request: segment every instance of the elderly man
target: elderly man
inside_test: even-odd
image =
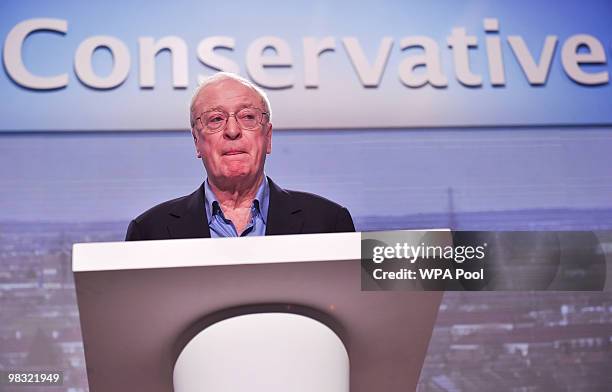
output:
[[[189,195],[157,205],[130,222],[125,240],[148,240],[186,238],[230,237],[264,235],[341,232],[355,231],[351,217],[347,209],[322,197],[307,193],[282,189],[263,173],[266,156],[271,152],[272,127],[269,101],[263,91],[248,81],[236,75],[222,72],[218,73],[204,81],[195,93],[191,103],[190,113],[191,129],[197,157],[202,159],[208,178],[196,191]]]

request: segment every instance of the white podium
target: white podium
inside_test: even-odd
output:
[[[150,392],[291,391],[300,392],[381,391],[390,392],[414,390],[422,367],[442,292],[361,291],[361,233],[334,234],[79,244],[73,247],[73,265],[90,391],[94,392],[143,390]]]

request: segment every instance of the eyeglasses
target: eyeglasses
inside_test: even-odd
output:
[[[267,116],[270,114],[257,108],[246,107],[234,113],[229,113],[218,110],[213,110],[204,112],[195,120],[199,120],[205,132],[210,133],[216,133],[224,129],[230,116],[233,116],[242,130],[254,130],[264,123],[262,123],[264,115]]]

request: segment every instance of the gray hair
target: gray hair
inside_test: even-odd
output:
[[[236,74],[228,72],[218,72],[204,79],[195,90],[190,103],[190,124],[193,129],[196,120],[193,117],[194,113],[193,112],[195,103],[201,91],[207,86],[228,79],[236,81],[245,85],[253,90],[260,96],[266,112],[268,113],[268,119],[271,120],[271,105],[265,91],[250,81]]]

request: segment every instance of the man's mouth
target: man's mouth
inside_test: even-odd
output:
[[[232,150],[224,153],[223,155],[227,155],[229,156],[243,154],[246,152],[242,151],[236,150]]]

